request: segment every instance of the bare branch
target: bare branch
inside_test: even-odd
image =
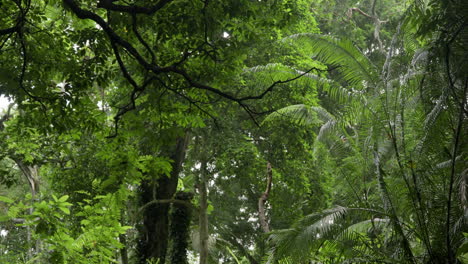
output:
[[[380,50],[383,50],[383,46],[382,42],[380,38],[380,29],[382,24],[388,22],[388,20],[381,20],[376,16],[375,11],[375,7],[376,1],[374,1],[372,7],[372,15],[370,15],[358,8],[349,8],[347,12],[347,16],[351,19],[353,12],[357,12],[362,15],[368,18],[372,19],[375,25],[374,32],[374,37],[377,41],[379,45]]]

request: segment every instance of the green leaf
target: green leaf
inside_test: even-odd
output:
[[[69,208],[65,207],[60,207],[58,208],[66,214],[69,215],[70,213],[70,212]]]
[[[64,202],[68,200],[69,196],[67,195],[65,195],[61,197],[57,200],[60,202]]]
[[[8,203],[12,203],[15,201],[10,198],[4,196],[0,196],[0,201],[3,202],[10,204]]]
[[[209,203],[207,207],[207,214],[211,214],[211,213],[214,209],[213,205],[210,203]]]

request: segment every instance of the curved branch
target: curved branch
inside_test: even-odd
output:
[[[109,38],[124,76],[134,88],[130,104],[134,105],[134,98],[136,91],[144,92],[144,87],[139,87],[130,77],[123,64],[122,60],[118,58],[117,45],[122,47],[126,51],[145,69],[157,75],[164,73],[173,73],[178,75],[186,81],[191,87],[211,92],[221,97],[238,103],[246,111],[252,116],[251,109],[243,102],[249,100],[261,99],[266,95],[274,90],[277,85],[294,81],[304,76],[313,70],[322,71],[328,71],[332,69],[323,70],[313,67],[295,77],[284,80],[279,80],[274,82],[258,95],[251,95],[242,97],[238,97],[214,87],[204,84],[196,80],[184,69],[178,67],[181,62],[165,67],[161,67],[153,62],[148,62],[133,45],[118,35],[102,17],[88,10],[82,9],[75,0],[63,0],[64,2],[79,19],[89,19],[95,22],[102,28]],[[125,113],[135,108],[129,105],[121,109],[114,119],[118,122],[118,119]],[[102,7],[117,8],[111,0],[101,0],[100,4]],[[141,43],[147,48],[149,48],[135,29],[135,17],[133,22],[134,32]],[[135,14],[137,7],[130,7],[124,6],[128,12]],[[158,3],[161,7],[170,2],[170,0],[162,0]],[[184,56],[183,61],[188,58],[189,54]],[[157,11],[157,7],[152,8]]]
[[[371,10],[372,14],[370,15],[366,13],[359,8],[349,8],[347,12],[347,16],[351,19],[353,12],[357,12],[362,15],[368,18],[372,19],[375,25],[374,32],[374,37],[378,42],[380,50],[383,50],[383,44],[380,38],[380,33],[381,24],[386,23],[389,21],[387,20],[381,20],[376,16],[375,11],[375,7],[376,1],[374,1]]]
[[[132,14],[132,28],[135,35],[139,41],[146,49],[150,54],[152,63],[154,63],[156,59],[156,57],[153,51],[149,46],[147,42],[146,42],[138,31],[137,26],[137,16],[134,14]]]
[[[113,0],[102,0],[97,3],[97,7],[106,9],[112,11],[122,12],[136,14],[141,14],[152,15],[161,9],[169,3],[173,1],[174,0],[161,0],[156,4],[155,5],[150,7],[134,6],[135,5],[129,6],[115,4],[114,5]]]
[[[111,41],[118,44],[128,51],[144,68],[156,70],[159,67],[149,64],[137,50],[128,42],[119,36],[115,31],[111,29],[110,25],[100,16],[90,11],[82,9],[74,0],[64,0],[64,2],[73,12],[78,18],[83,19],[88,19],[92,20],[98,24],[106,33],[109,37]]]
[[[138,209],[138,213],[140,214],[144,212],[148,207],[159,204],[169,204],[174,203],[187,206],[188,207],[194,209],[196,209],[196,207],[191,203],[185,200],[173,199],[162,199],[160,200],[153,200],[145,204]]]

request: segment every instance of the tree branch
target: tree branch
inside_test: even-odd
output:
[[[173,1],[174,0],[161,0],[156,4],[154,6],[148,7],[137,6],[133,5],[129,6],[114,4],[114,0],[101,0],[97,3],[97,7],[106,9],[112,11],[122,12],[136,14],[141,14],[152,15],[161,9],[169,3]]]
[[[73,12],[76,15],[81,19],[88,19],[92,20],[98,24],[106,33],[109,37],[111,41],[117,43],[129,52],[141,65],[147,69],[157,70],[157,67],[148,63],[134,47],[128,42],[122,38],[112,30],[109,24],[100,16],[90,11],[80,8],[78,4],[73,0],[64,0],[64,2]]]
[[[382,41],[381,42],[379,31],[380,33],[381,24],[388,22],[388,20],[381,20],[376,16],[375,11],[375,7],[376,1],[374,1],[371,9],[372,15],[370,15],[366,13],[359,8],[349,8],[347,12],[347,16],[351,19],[353,12],[357,12],[362,15],[373,20],[375,25],[374,33],[374,37],[378,42],[380,50],[383,50],[383,46]]]
[[[148,207],[159,204],[169,204],[174,203],[187,206],[188,207],[194,209],[196,209],[196,207],[191,203],[185,200],[173,199],[163,199],[159,200],[153,200],[145,204],[141,207],[138,209],[138,213],[140,214],[144,212]]]
[[[16,26],[9,28],[4,29],[0,29],[0,36],[5,35],[7,35],[12,33],[19,32],[17,31],[21,28],[17,25]]]
[[[135,35],[139,41],[146,49],[150,54],[152,63],[155,63],[156,57],[153,51],[149,46],[147,42],[146,42],[138,31],[137,26],[137,18],[136,14],[132,14],[132,28]]]
[[[257,95],[251,95],[242,97],[238,97],[214,87],[204,84],[194,79],[186,70],[179,67],[181,62],[165,67],[161,67],[153,62],[148,62],[133,45],[118,35],[102,17],[90,11],[81,8],[75,0],[63,0],[64,2],[79,19],[90,19],[99,25],[108,36],[117,58],[119,65],[124,76],[134,88],[132,95],[137,91],[144,92],[144,87],[135,88],[138,87],[126,70],[121,59],[119,59],[117,48],[117,44],[125,50],[145,69],[157,75],[164,73],[173,73],[178,75],[186,81],[191,87],[211,92],[223,98],[236,102],[252,116],[248,106],[243,102],[249,100],[261,99],[267,94],[273,91],[276,86],[297,80],[313,70],[322,71],[329,71],[319,69],[314,67],[302,73],[295,77],[289,79],[276,81],[269,86],[261,93]],[[139,7],[121,6],[116,5],[110,0],[101,0],[100,6],[108,8],[111,10],[119,8],[126,8],[122,12],[129,12],[133,14],[140,12],[146,13],[150,11],[143,9],[139,9]],[[117,120],[125,113],[136,108],[133,106],[126,106],[121,109],[114,119]],[[159,10],[164,5],[170,2],[170,0],[162,0],[151,10]],[[148,47],[138,33],[134,27],[134,32],[141,43],[148,49]],[[134,105],[134,99],[132,98],[131,104]],[[182,61],[188,58],[187,54]],[[159,9],[156,6],[160,6]],[[135,25],[135,17],[134,22]]]

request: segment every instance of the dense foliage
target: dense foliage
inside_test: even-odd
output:
[[[253,1],[249,0],[209,1],[174,0],[126,1],[101,0],[6,0],[0,3],[0,86],[0,122],[0,263],[201,263],[464,263],[468,261],[467,195],[468,175],[467,165],[468,3],[462,0],[441,1],[349,0],[344,1],[294,0]]]

